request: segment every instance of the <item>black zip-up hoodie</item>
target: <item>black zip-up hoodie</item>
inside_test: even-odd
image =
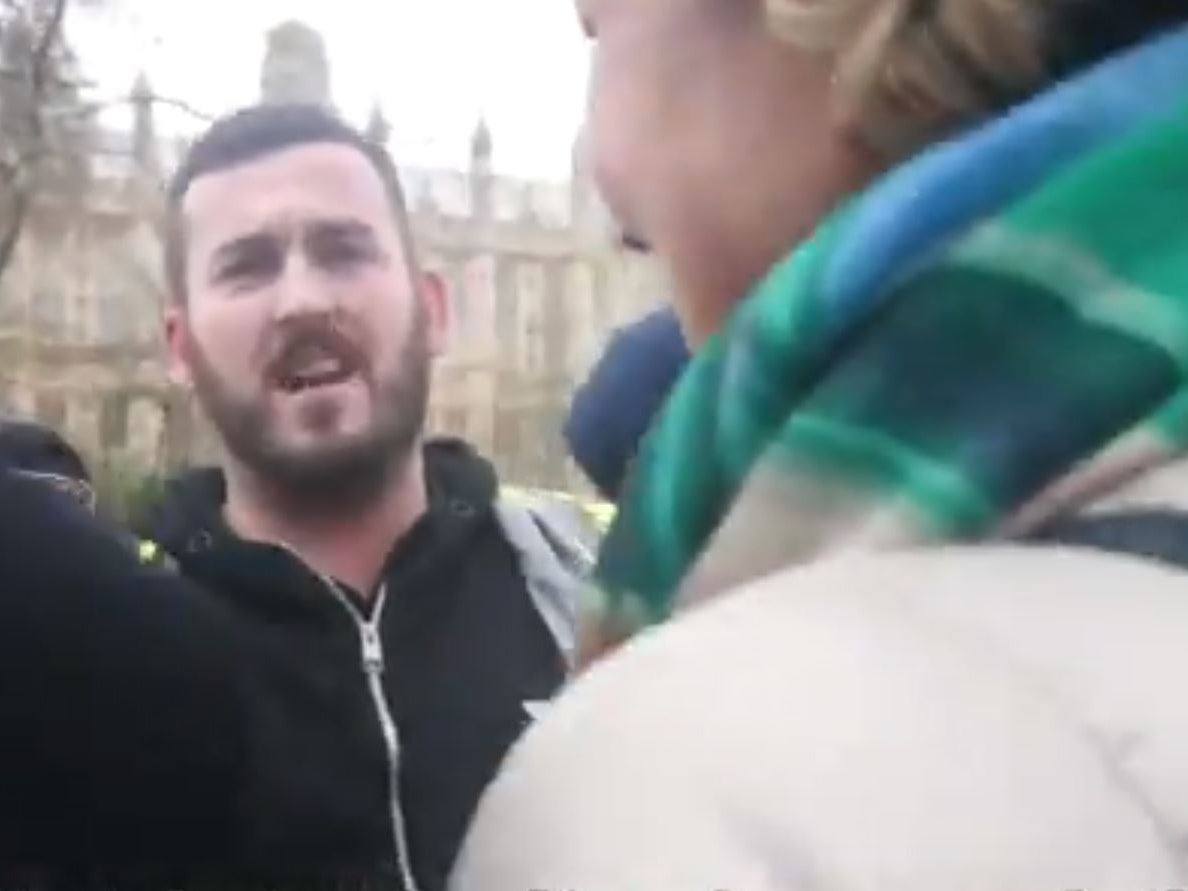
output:
[[[510,542],[496,505],[497,485],[493,470],[461,442],[432,443],[425,451],[429,511],[391,551],[383,576],[382,594],[366,599],[335,580],[322,578],[284,548],[239,540],[222,521],[223,479],[217,470],[195,472],[175,482],[138,531],[168,551],[181,573],[231,616],[244,643],[245,736],[252,768],[243,778],[241,844],[246,861],[263,875],[373,882],[430,891],[442,888],[480,794],[531,717],[526,705],[550,698],[565,680],[566,657],[528,583],[523,554]]]

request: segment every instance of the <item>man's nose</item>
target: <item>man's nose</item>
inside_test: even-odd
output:
[[[278,319],[331,313],[337,308],[333,289],[307,260],[301,251],[294,251],[287,257],[283,272],[277,283],[275,303],[275,312]]]

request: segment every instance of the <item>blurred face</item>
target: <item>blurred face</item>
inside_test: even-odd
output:
[[[182,206],[187,237],[185,302],[168,319],[168,336],[176,376],[190,383],[232,457],[261,477],[290,490],[331,492],[353,481],[370,484],[406,458],[419,441],[425,415],[430,362],[442,343],[444,297],[435,279],[415,276],[381,178],[364,156],[351,147],[327,143],[296,146],[194,180]]]
[[[607,203],[629,239],[648,243],[670,267],[677,287],[678,305],[687,336],[694,344],[712,334],[760,276],[810,231],[838,199],[862,181],[868,160],[842,136],[830,108],[830,64],[824,56],[799,51],[774,38],[767,29],[761,0],[577,0],[578,12],[595,46],[590,88],[587,141],[596,178]]]

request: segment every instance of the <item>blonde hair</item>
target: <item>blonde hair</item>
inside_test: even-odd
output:
[[[905,155],[1038,89],[1048,77],[1045,56],[1047,10],[1054,0],[765,0],[769,27],[782,40],[832,56],[838,102],[845,121],[872,148],[893,158]]]

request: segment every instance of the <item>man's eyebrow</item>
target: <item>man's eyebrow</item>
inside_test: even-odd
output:
[[[342,219],[326,219],[313,221],[305,227],[308,234],[319,236],[345,237],[347,238],[370,237],[375,233],[370,225],[355,219],[344,218]]]

